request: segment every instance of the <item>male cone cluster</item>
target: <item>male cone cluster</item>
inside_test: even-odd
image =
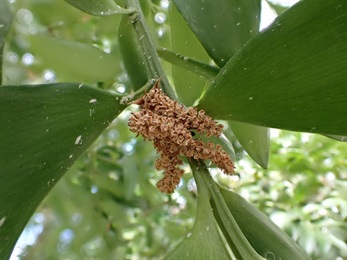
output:
[[[196,159],[209,159],[227,174],[232,174],[234,171],[234,165],[229,156],[222,148],[221,146],[209,141],[205,143],[202,140],[194,139],[191,131],[194,130],[200,134],[208,137],[221,135],[223,127],[206,114],[203,110],[197,111],[197,109],[192,107],[186,108],[177,102],[165,95],[158,86],[159,80],[154,87],[145,95],[132,103],[140,106],[140,111],[132,114],[128,124],[131,131],[143,136],[144,138],[154,142],[154,145],[160,155],[156,162],[155,166],[157,170],[163,170],[164,177],[156,184],[160,191],[171,194],[180,182],[180,179],[184,172],[179,166],[183,164],[181,156],[184,156]]]

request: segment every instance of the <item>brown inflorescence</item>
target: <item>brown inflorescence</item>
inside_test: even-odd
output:
[[[227,174],[232,174],[234,171],[234,165],[229,156],[219,145],[209,141],[205,143],[200,139],[194,139],[192,135],[192,130],[207,137],[215,136],[217,137],[221,135],[223,126],[215,121],[202,110],[198,111],[197,109],[192,107],[186,108],[182,105],[166,96],[159,87],[159,80],[154,87],[145,95],[132,103],[140,106],[140,111],[132,114],[128,124],[131,131],[153,142],[160,155],[156,162],[155,166],[157,170],[163,170],[164,177],[156,184],[160,191],[171,194],[179,183],[184,171],[178,167],[183,164],[181,156],[184,156],[196,159],[209,159]]]

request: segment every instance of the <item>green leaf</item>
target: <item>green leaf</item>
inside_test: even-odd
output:
[[[208,63],[210,59],[202,46],[196,37],[177,10],[174,5],[169,11],[170,18],[171,32],[171,42],[173,51],[190,57],[197,60]],[[172,66],[172,74],[173,80],[177,94],[180,100],[184,105],[188,106],[192,106],[195,102],[201,95],[206,83],[205,79],[200,77],[185,69],[177,66]]]
[[[171,252],[169,254],[165,259],[232,259],[232,258],[225,242],[222,238],[215,219],[214,218],[211,206],[209,202],[210,198],[209,191],[201,178],[196,178],[198,189],[197,211],[194,225],[191,231],[178,247]],[[193,167],[193,171],[200,171],[196,174],[206,174],[197,167]]]
[[[347,85],[347,36],[346,32],[347,24],[347,2],[343,0],[320,1],[314,0],[299,1],[298,3],[278,17],[270,27],[250,40],[242,50],[235,55],[221,71],[200,102],[199,107],[205,110],[210,116],[221,119],[239,121],[269,127],[334,135],[347,135],[346,117],[347,113],[347,97],[346,93]]]
[[[107,81],[108,80],[113,80],[116,74],[117,62],[119,62],[119,56],[112,54],[108,54],[97,48],[86,44],[64,40],[43,35],[33,35],[29,37],[30,45],[30,49],[35,56],[37,56],[44,67],[53,69],[58,75],[60,80],[69,81],[74,81],[91,83]]]
[[[259,29],[260,13],[260,0],[235,0],[231,1],[219,0],[212,1],[196,0],[192,1],[188,0],[173,0],[177,8],[202,44],[207,52],[217,65],[221,67],[239,50],[243,47],[244,43]]]
[[[267,259],[310,259],[302,248],[301,248],[285,233],[271,221],[268,217],[247,201],[237,194],[231,191],[220,188],[219,189],[229,209],[243,233],[247,238],[249,242],[258,253]]]
[[[0,156],[0,181],[1,185],[0,194],[1,243],[0,258],[4,260],[8,258],[16,241],[36,208],[46,195],[75,161],[94,141],[99,135],[121,111],[124,107],[119,104],[118,97],[109,93],[77,83],[63,83],[31,86],[0,86],[0,137],[1,141]]]
[[[69,3],[75,7],[89,14],[97,16],[103,16],[117,14],[129,14],[134,12],[134,10],[132,9],[125,9],[116,4],[113,0],[86,0],[82,1],[78,0],[65,0]]]
[[[255,162],[257,162],[262,168],[267,168],[268,164],[269,157],[270,139],[270,130],[267,128],[249,124],[239,122],[231,121],[227,121],[232,130],[235,136],[245,150]]]
[[[199,189],[204,189],[207,194],[206,196],[205,203],[206,205],[208,199],[209,203],[212,208],[213,215],[218,224],[221,231],[233,254],[234,258],[242,260],[252,259],[257,260],[263,259],[253,248],[243,234],[232,214],[229,210],[216,184],[212,178],[205,164],[202,160],[198,161],[192,160],[191,159],[190,164],[198,188],[199,195],[201,191]]]

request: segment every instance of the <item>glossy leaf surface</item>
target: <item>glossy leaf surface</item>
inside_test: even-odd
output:
[[[200,0],[173,0],[177,8],[184,18],[192,30],[196,35],[210,56],[218,66],[222,67],[236,52],[242,48],[244,43],[259,29],[260,0],[250,0],[246,1],[240,0],[227,1],[223,0],[208,1]]]
[[[1,183],[0,206],[0,218],[3,222],[1,226],[1,246],[0,255],[2,259],[8,258],[17,239],[34,211],[46,195],[75,161],[123,109],[116,96],[100,90],[76,83],[63,83],[57,84],[26,86],[0,86],[0,137],[1,141],[0,156],[1,169],[0,174]]]
[[[274,23],[265,31],[261,32],[248,42],[244,48],[234,56],[222,70],[199,104],[208,114],[216,118],[230,120],[241,121],[262,126],[335,135],[347,135],[346,117],[347,111],[347,75],[346,71],[347,65],[347,2],[343,0],[322,1],[306,0],[298,3],[278,17]]]

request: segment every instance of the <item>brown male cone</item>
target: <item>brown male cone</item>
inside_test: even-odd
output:
[[[131,131],[141,135],[146,139],[154,142],[154,145],[160,155],[156,162],[155,166],[157,170],[163,170],[164,177],[156,184],[160,191],[171,194],[180,182],[180,179],[184,171],[178,167],[184,163],[179,156],[184,156],[196,159],[209,159],[227,174],[232,174],[234,171],[234,165],[229,155],[224,151],[220,145],[216,145],[212,142],[205,143],[198,139],[193,139],[191,130],[194,130],[200,134],[209,137],[214,136],[219,137],[222,132],[223,126],[205,114],[205,111],[190,107],[186,108],[182,105],[166,96],[159,87],[159,80],[154,87],[145,95],[132,103],[140,106],[140,111],[132,114],[128,124]]]

